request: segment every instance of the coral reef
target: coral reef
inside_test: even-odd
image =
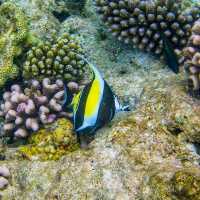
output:
[[[8,168],[4,166],[0,166],[0,190],[5,189],[8,185],[9,184],[8,179],[10,176],[10,172]]]
[[[189,168],[181,169],[175,168],[171,167],[165,168],[162,170],[166,172],[162,174],[161,170],[156,170],[152,169],[146,174],[146,178],[143,182],[143,186],[141,188],[141,195],[142,199],[149,200],[169,200],[173,199],[178,200],[199,200],[200,190],[200,175],[198,167]],[[149,192],[147,192],[147,189],[149,189]],[[167,176],[164,174],[168,174]]]
[[[28,29],[27,20],[22,10],[18,7],[11,3],[3,3],[0,7],[0,17],[1,15],[0,22],[0,87],[4,86],[7,80],[16,78],[19,70],[14,62],[14,59],[21,54],[22,50],[22,44],[26,39],[27,41],[28,33]]]
[[[101,67],[105,78],[112,87],[122,101],[131,104],[131,113],[120,113],[109,125],[98,131],[94,139],[87,150],[77,148],[76,144],[69,147],[64,145],[63,139],[59,140],[57,136],[63,135],[73,143],[74,139],[70,129],[64,126],[71,126],[68,120],[60,119],[54,123],[47,125],[39,131],[30,135],[28,140],[30,144],[22,146],[17,144],[25,141],[19,141],[9,144],[0,144],[0,153],[1,164],[9,168],[12,176],[10,182],[11,186],[1,192],[2,200],[15,199],[105,199],[166,200],[170,199],[177,200],[199,200],[199,153],[193,149],[188,149],[188,144],[200,144],[200,110],[199,103],[185,93],[183,72],[176,76],[167,70],[162,62],[148,54],[133,48],[129,45],[124,45],[120,42],[115,42],[115,38],[108,34],[98,19],[98,14],[94,12],[94,0],[87,0],[86,8],[89,15],[82,17],[81,15],[71,16],[67,18],[61,26],[57,26],[61,33],[65,32],[70,27],[74,35],[79,38],[85,51],[93,62]],[[57,25],[49,16],[49,4],[52,0],[43,1],[37,0],[32,1],[12,0],[20,3],[31,16],[31,22],[32,30],[36,27],[42,31],[37,35],[45,36],[52,24]],[[39,2],[41,6],[37,6],[35,2]],[[139,68],[133,67],[135,62]],[[60,148],[54,147],[56,143]],[[57,129],[56,138],[54,138]]]
[[[86,64],[85,63],[78,54],[82,54],[82,51],[79,45],[69,34],[65,33],[55,41],[55,37],[51,37],[52,40],[41,43],[37,46],[33,47],[27,54],[27,59],[23,67],[23,75],[25,79],[29,79],[35,75],[38,79],[42,79],[46,77],[61,78],[67,81],[78,81],[82,79],[84,74],[84,68]]]
[[[185,58],[185,63],[184,63],[186,71],[187,71],[188,75],[188,89],[191,94],[197,97],[200,97],[200,20],[198,20],[194,25],[192,29],[192,35],[190,38],[187,46],[183,51]]]
[[[73,151],[74,151],[79,148],[75,134],[73,132],[73,127],[72,123],[68,120],[64,118],[60,119],[59,119],[53,124],[49,128],[47,127],[38,131],[29,137],[28,142],[30,143],[24,146],[20,147],[19,152],[19,156],[22,157],[32,160],[34,159],[47,160],[56,160],[60,158],[62,156]]]
[[[169,0],[156,1],[146,0],[137,0],[133,1],[129,0],[122,0],[118,1],[112,0],[96,0],[97,11],[99,12],[103,20],[109,28],[109,31],[120,40],[122,40],[126,43],[132,43],[134,47],[148,51],[154,52],[154,53],[159,55],[163,54],[163,37],[166,36],[171,43],[174,48],[177,49],[177,53],[180,54],[179,50],[187,44],[187,40],[190,34],[190,32],[193,22],[200,16],[200,12],[198,7],[194,7],[189,11],[182,13],[181,4],[181,0],[177,1]]]
[[[42,124],[48,124],[53,122],[60,116],[68,116],[68,114],[62,111],[62,107],[66,102],[68,97],[67,90],[62,80],[51,81],[50,79],[46,78],[41,82],[34,80],[28,81],[27,85],[24,88],[16,84],[11,86],[10,91],[6,91],[3,95],[3,102],[1,105],[1,115],[4,119],[3,131],[2,135],[18,138],[25,138],[32,132],[38,131]],[[74,84],[70,84],[73,90]]]

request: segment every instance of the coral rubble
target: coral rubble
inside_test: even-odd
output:
[[[195,24],[192,29],[192,35],[189,40],[187,47],[184,49],[185,63],[184,63],[186,71],[188,72],[188,88],[190,93],[195,96],[199,96],[200,94],[200,20],[198,20]]]
[[[73,132],[73,127],[70,121],[64,118],[60,119],[59,119],[53,124],[52,124],[50,128],[42,129],[30,136],[29,140],[29,144],[28,144],[19,148],[19,155],[29,159],[39,158],[41,160],[56,160],[60,158],[62,156],[77,149],[78,149],[79,145],[78,144],[74,133]]]
[[[19,138],[24,138],[28,136],[30,132],[38,131],[42,124],[48,124],[54,122],[58,116],[66,114],[67,113],[62,113],[62,105],[67,101],[66,90],[63,81],[58,79],[55,81],[51,81],[47,77],[40,82],[36,80],[29,81],[27,86],[23,88],[19,84],[12,85],[10,91],[6,91],[3,95],[3,102],[1,105],[1,115],[4,119],[3,131],[2,135],[9,136]]]
[[[177,1],[169,0],[159,0],[155,1],[147,0],[122,0],[118,1],[114,0],[96,0],[97,11],[99,12],[103,20],[109,28],[109,31],[120,40],[122,40],[126,43],[132,43],[134,47],[148,51],[154,52],[154,53],[159,55],[163,54],[163,37],[166,36],[171,43],[174,48],[178,50],[185,46],[187,42],[193,22],[199,17],[200,12],[198,7],[194,7],[189,11],[182,13],[181,4],[181,0]]]
[[[61,78],[67,81],[73,81],[71,80],[77,81],[82,79],[84,70],[85,62],[80,58],[79,54],[82,54],[82,50],[78,43],[69,35],[65,33],[55,41],[52,36],[52,41],[48,41],[41,43],[37,46],[33,47],[27,54],[27,59],[23,67],[23,75],[26,80],[34,76],[36,76],[41,79],[45,77]]]
[[[12,79],[17,77],[18,73],[18,68],[14,62],[14,59],[21,54],[22,50],[22,44],[26,39],[27,41],[28,33],[28,27],[27,20],[24,13],[23,12],[20,8],[11,3],[3,3],[0,7],[0,17],[1,15],[0,22],[0,87],[3,87],[7,80]]]

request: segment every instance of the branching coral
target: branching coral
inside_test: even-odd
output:
[[[16,77],[18,73],[18,69],[17,67],[13,62],[14,58],[18,56],[21,52],[22,43],[26,38],[27,40],[28,32],[27,21],[25,16],[22,10],[11,3],[5,3],[0,6],[0,61],[0,87],[4,86],[5,82],[10,79],[12,79]]]
[[[0,188],[1,190],[6,188],[8,185],[9,184],[8,179],[10,176],[10,172],[8,168],[4,166],[0,166]]]
[[[96,0],[97,11],[101,14],[103,20],[109,28],[109,31],[120,40],[122,40],[126,43],[132,43],[134,47],[137,47],[144,50],[153,52],[156,54],[161,55],[163,52],[163,37],[162,35],[166,36],[171,43],[174,48],[180,49],[186,45],[190,32],[193,22],[199,17],[200,11],[198,7],[194,7],[189,11],[182,13],[181,8],[181,0],[176,1],[172,0],[159,0],[155,1],[147,0],[118,0],[120,1],[112,0]]]
[[[3,135],[18,138],[24,138],[28,136],[32,132],[38,131],[41,125],[48,124],[53,122],[60,116],[69,116],[68,113],[63,112],[62,108],[63,104],[67,102],[66,90],[65,86],[62,80],[51,81],[47,77],[41,82],[34,80],[29,81],[27,86],[23,89],[21,86],[16,84],[11,86],[11,90],[4,93],[3,96],[3,102],[1,105],[1,110],[0,114],[5,120],[3,127]],[[69,85],[73,91],[75,83],[73,84]]]
[[[65,118],[61,118],[63,119],[59,119],[48,128],[39,130],[39,131],[32,135],[29,139],[29,144],[28,144],[19,148],[19,156],[26,157],[24,158],[31,159],[38,158],[42,160],[56,160],[60,158],[63,155],[78,149],[79,145],[78,144],[75,136],[73,132],[73,127],[70,121]]]
[[[27,55],[27,60],[24,64],[23,69],[23,75],[26,80],[34,76],[36,76],[41,79],[47,77],[62,78],[67,81],[76,80],[76,81],[80,80],[83,76],[84,69],[85,63],[78,54],[83,53],[78,43],[74,40],[67,34],[68,33],[64,34],[55,41],[52,39],[51,43],[49,41],[42,43],[35,47],[30,50]]]
[[[188,43],[188,47],[185,48],[183,52],[184,52],[185,60],[185,67],[189,77],[188,78],[188,82],[189,92],[194,95],[199,97],[200,93],[200,20],[198,20],[195,24],[192,29],[192,35]]]

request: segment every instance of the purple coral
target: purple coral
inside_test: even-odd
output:
[[[200,97],[200,19],[196,21],[192,29],[192,34],[188,42],[187,46],[183,51],[185,57],[185,61],[184,65],[186,70],[188,74],[188,89],[191,94],[192,95],[198,98]]]
[[[45,78],[40,82],[36,80],[32,80],[27,82],[24,88],[16,84],[11,86],[10,91],[6,91],[3,95],[3,102],[0,107],[0,114],[5,120],[3,128],[3,135],[9,136],[14,134],[14,138],[24,138],[28,136],[30,132],[36,132],[40,127],[42,125],[54,122],[57,118],[63,115],[67,116],[69,114],[63,111],[63,104],[67,101],[65,85],[63,81],[59,79],[55,81]],[[70,82],[67,86],[72,92],[74,89],[78,90],[78,84],[74,82]]]
[[[9,184],[8,179],[10,176],[10,172],[8,168],[4,166],[0,166],[0,188],[1,190],[6,188],[8,185]]]

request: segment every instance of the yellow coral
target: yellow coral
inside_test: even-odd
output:
[[[54,123],[45,129],[42,129],[30,136],[28,143],[30,144],[20,147],[19,151],[19,155],[29,159],[33,159],[35,158],[43,160],[55,160],[59,159],[63,155],[76,150],[77,148],[78,150],[79,145],[73,132],[73,127],[70,121],[67,119],[62,118],[58,120]]]
[[[173,178],[174,189],[174,193],[179,197],[186,200],[200,200],[200,177],[199,170],[196,170],[194,167],[193,171],[191,168],[191,172],[189,171],[183,171],[185,170],[177,171],[175,174]],[[197,171],[197,173],[194,172]]]

